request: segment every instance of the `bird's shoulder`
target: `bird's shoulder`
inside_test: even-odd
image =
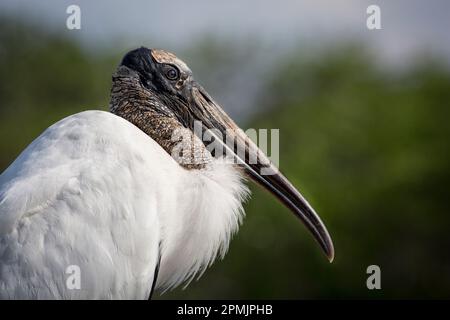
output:
[[[120,192],[121,188],[138,184],[141,188],[143,179],[158,179],[159,175],[155,174],[156,167],[163,172],[171,172],[175,166],[171,157],[154,141],[139,129],[124,119],[105,111],[85,111],[65,118],[49,127],[24,150],[19,156],[0,176],[0,235],[10,231],[20,218],[38,213],[44,212],[58,200],[70,201],[70,199],[79,197],[81,193],[109,193],[113,195]]]
[[[157,186],[163,186],[162,174],[170,180],[170,162],[162,161],[158,167],[158,158],[171,159],[156,143],[127,121],[109,113],[98,111],[87,111],[66,118],[49,127],[23,151],[15,161],[0,176],[0,297],[43,298],[55,297],[66,298],[88,297],[93,298],[148,297],[158,256],[159,236],[159,225],[156,198]],[[69,265],[78,265],[83,274],[82,290],[66,290],[65,281],[61,281],[60,276],[51,277],[47,275],[64,275]],[[161,171],[161,175],[155,174],[155,167]]]

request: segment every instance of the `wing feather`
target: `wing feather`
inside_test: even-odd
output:
[[[158,180],[161,176],[154,168],[167,160],[168,155],[162,154],[159,146],[133,125],[122,119],[107,112],[87,111],[64,119],[49,128],[28,147],[0,177],[0,298],[92,298],[96,299],[121,298],[148,298],[153,280],[153,274],[157,264],[160,235],[158,216]],[[68,286],[67,281],[72,280],[69,266],[78,266],[80,271],[80,289]],[[170,177],[171,168],[163,166],[158,169]]]

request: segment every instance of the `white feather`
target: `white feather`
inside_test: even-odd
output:
[[[145,299],[149,295],[160,254],[161,261],[157,287],[164,291],[190,280],[213,262],[216,257],[225,255],[231,237],[238,227],[243,215],[242,202],[248,193],[240,174],[232,165],[216,160],[204,170],[187,170],[178,165],[157,143],[132,124],[108,112],[86,111],[64,119],[49,128],[29,146],[0,177],[0,298],[82,299]],[[71,265],[78,265],[81,271],[81,290],[68,289],[66,269]]]

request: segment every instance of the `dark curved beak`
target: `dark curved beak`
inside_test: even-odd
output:
[[[319,244],[331,263],[334,258],[334,248],[332,240],[324,224],[314,210],[295,187],[288,180],[271,162],[268,158],[222,109],[219,105],[215,103],[205,90],[196,83],[191,86],[191,94],[192,100],[195,104],[195,117],[215,140],[222,145],[226,155],[232,157],[238,164],[244,168],[248,176],[271,193],[293,212],[295,216],[301,220]],[[234,142],[230,145],[230,141]],[[217,134],[218,131],[221,135]]]
[[[268,168],[265,164],[262,167],[269,170],[273,170],[274,174],[268,175],[262,175],[257,170],[261,170],[261,164],[257,163],[256,165],[246,165],[246,171],[250,177],[274,195],[302,221],[322,248],[329,261],[332,262],[334,258],[334,248],[332,240],[324,224],[318,215],[297,189],[296,189],[282,173],[276,171],[271,163]]]

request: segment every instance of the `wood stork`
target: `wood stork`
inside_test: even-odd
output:
[[[284,176],[275,169],[268,159],[245,135],[192,77],[192,73],[185,63],[169,52],[141,47],[126,54],[113,77],[110,112],[86,111],[68,117],[51,126],[27,147],[20,155],[0,176],[0,299],[147,299],[155,289],[164,291],[190,281],[195,275],[199,275],[218,257],[223,257],[227,250],[231,236],[236,232],[244,214],[242,203],[248,194],[243,177],[250,177],[272,193],[303,221],[331,261],[334,255],[333,243],[325,227],[312,208]],[[232,135],[238,147],[245,151],[244,157],[215,134],[214,138],[238,161],[233,163],[207,149],[207,144],[193,131],[196,122],[201,122],[202,132],[215,129],[220,133]],[[79,269],[80,287],[68,287],[68,266],[75,266]],[[176,130],[186,135],[191,139],[173,139]],[[181,144],[187,150],[174,156],[174,150]],[[261,174],[261,168],[274,169],[272,174]],[[248,160],[253,153],[259,155],[254,163]]]

